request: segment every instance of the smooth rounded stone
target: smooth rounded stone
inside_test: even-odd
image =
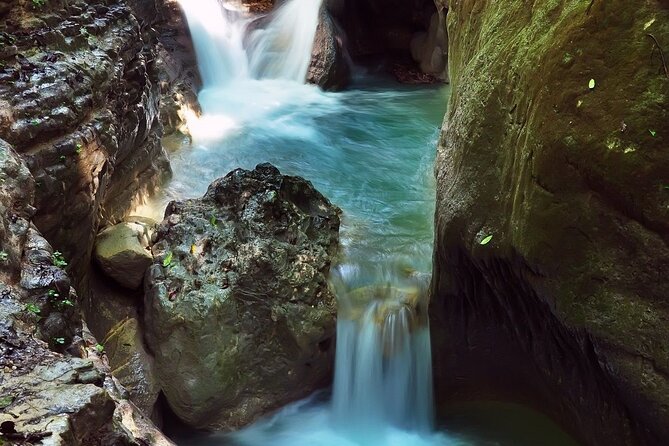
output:
[[[98,264],[107,276],[126,288],[137,289],[141,286],[146,269],[152,262],[153,258],[149,250],[149,246],[154,225],[151,220],[140,218],[123,222],[105,229],[98,234],[95,245],[94,256]]]
[[[146,340],[155,357],[157,374],[164,394],[173,412],[190,426],[202,428],[233,429],[245,425],[268,411],[305,396],[331,381],[336,310],[335,298],[327,283],[330,265],[338,247],[339,210],[302,178],[281,175],[275,167],[264,163],[249,171],[238,169],[211,184],[204,198],[169,203],[153,248],[156,261],[149,269],[145,281],[145,320]]]
[[[322,8],[319,19],[319,23],[315,35],[311,61],[307,75],[307,82],[317,85],[326,90],[340,90],[346,87],[351,79],[350,59],[345,49],[343,31],[339,28],[325,8]]]

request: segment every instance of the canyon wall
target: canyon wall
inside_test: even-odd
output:
[[[660,445],[669,435],[669,115],[669,76],[666,65],[669,48],[669,4],[665,1],[539,1],[451,0],[448,5],[449,71],[453,89],[437,155],[436,241],[431,310],[437,393],[440,402],[482,398],[507,398],[535,405],[552,415],[588,445]]]

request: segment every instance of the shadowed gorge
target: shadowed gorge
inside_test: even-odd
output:
[[[669,247],[669,71],[669,9],[666,1],[317,0],[0,0],[0,446],[663,446],[669,436]]]

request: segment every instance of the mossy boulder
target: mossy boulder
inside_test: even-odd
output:
[[[156,372],[164,395],[174,413],[190,426],[201,428],[233,429],[245,425],[268,411],[305,396],[330,382],[333,364],[336,305],[327,281],[330,265],[338,247],[339,210],[302,178],[281,175],[274,166],[264,164],[251,171],[238,169],[212,183],[203,198],[169,203],[152,249],[156,260],[147,272],[145,283],[145,327],[148,346],[155,356]]]
[[[669,10],[664,2],[554,0],[543,2],[450,0],[448,22],[450,76],[453,90],[437,156],[436,246],[432,309],[437,385],[440,398],[453,397],[466,385],[480,393],[509,396],[538,403],[591,445],[663,444],[669,435],[669,191],[669,83],[660,51],[669,52]],[[452,381],[454,373],[468,378]]]

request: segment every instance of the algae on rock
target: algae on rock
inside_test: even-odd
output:
[[[331,381],[336,305],[327,281],[330,265],[338,247],[339,210],[302,178],[281,175],[275,167],[264,163],[251,171],[238,169],[211,184],[203,198],[172,202],[168,206],[153,248],[155,259],[145,278],[145,328],[149,348],[154,353],[157,376],[167,401],[177,416],[191,426],[230,429],[245,425],[268,411],[306,395]]]
[[[657,2],[555,0],[544,2],[450,0],[448,20],[450,78],[453,90],[437,156],[437,198],[435,263],[431,314],[439,395],[453,395],[459,391],[450,376],[469,367],[470,387],[498,392],[505,386],[519,398],[543,400],[545,409],[592,445],[656,444],[669,435],[669,313],[667,297],[669,293],[669,192],[664,188],[669,170],[669,83],[649,33],[669,48],[669,10]],[[499,369],[497,378],[483,372],[487,367]],[[488,245],[478,243],[486,235],[494,235]]]

